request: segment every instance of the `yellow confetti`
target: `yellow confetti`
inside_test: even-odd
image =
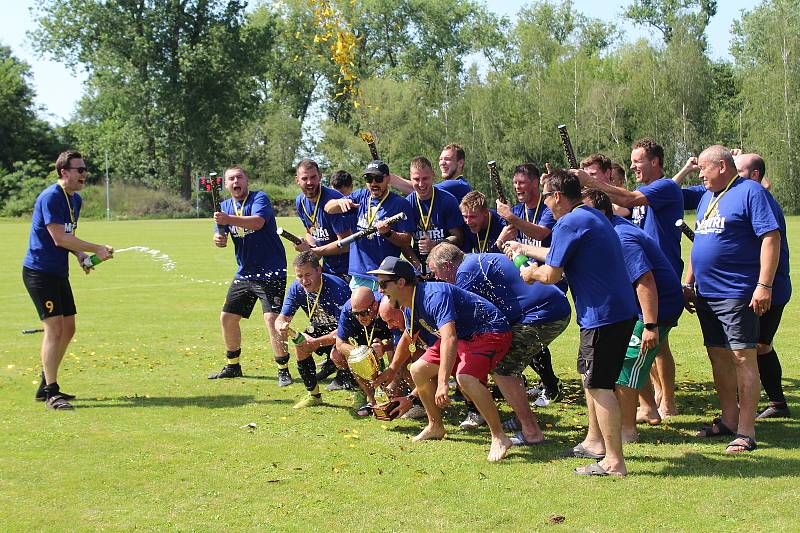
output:
[[[13,369],[15,365],[11,364],[9,364],[8,366],[7,364],[7,369]]]

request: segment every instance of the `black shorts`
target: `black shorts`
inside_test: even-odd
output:
[[[25,286],[35,306],[41,320],[56,316],[73,316],[77,312],[73,295],[68,278],[55,275],[23,267],[22,277]]]
[[[325,324],[316,323],[306,328],[305,332],[315,338],[323,336],[337,330],[338,324],[333,323]],[[330,345],[326,346],[322,346],[313,352],[317,355],[324,358],[328,358],[332,349],[336,346],[334,345]]]
[[[760,319],[749,306],[750,300],[745,300],[721,298],[708,298],[698,295],[696,303],[696,311],[706,347],[718,347],[730,350],[755,349],[759,338]]]
[[[637,318],[632,319],[594,328],[580,330],[580,345],[578,355],[577,370],[583,377],[584,388],[607,389],[613,390],[622,368],[631,335]]]
[[[281,308],[285,292],[286,282],[286,277],[276,276],[269,279],[234,279],[229,288],[223,308],[223,312],[240,315],[244,318],[249,318],[257,299],[261,301],[263,313],[279,313]]]
[[[760,316],[759,321],[760,330],[759,332],[758,343],[767,345],[771,345],[780,323],[785,304],[777,306],[772,305],[767,312]]]

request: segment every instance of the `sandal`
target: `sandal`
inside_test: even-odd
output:
[[[47,408],[57,410],[71,410],[75,408],[68,402],[64,396],[60,395],[56,395],[48,398],[45,404]]]
[[[697,432],[696,436],[703,438],[710,438],[728,436],[736,436],[735,432],[730,429],[723,423],[721,418],[718,417],[713,420],[711,426],[704,426],[701,430]]]
[[[517,417],[513,417],[508,419],[502,423],[502,426],[505,431],[521,431],[522,429],[521,425]]]
[[[754,451],[757,447],[757,443],[752,437],[741,434],[736,434],[736,438],[727,445],[725,453],[732,454]]]
[[[373,411],[373,406],[369,404],[365,404],[356,410],[357,417],[358,416],[363,417],[367,417],[372,415]]]

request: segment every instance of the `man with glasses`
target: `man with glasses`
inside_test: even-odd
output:
[[[504,458],[513,443],[504,432],[496,405],[486,384],[488,375],[509,350],[512,335],[510,325],[499,309],[482,297],[445,282],[418,282],[413,268],[409,263],[396,257],[387,257],[372,274],[378,275],[380,290],[391,299],[394,304],[404,308],[406,329],[388,369],[381,374],[376,381],[382,383],[391,381],[413,353],[416,339],[423,329],[438,338],[411,367],[412,378],[428,415],[428,424],[412,441],[443,439],[446,435],[441,412],[449,402],[449,376],[455,371],[456,379],[462,391],[470,398],[486,421],[491,431],[491,445],[487,460],[494,462]]]
[[[289,288],[280,314],[276,320],[276,328],[286,342],[288,328],[297,310],[301,308],[309,318],[310,325],[302,334],[304,341],[295,345],[298,371],[309,395],[294,405],[295,410],[322,404],[313,357],[314,353],[327,359],[334,359],[331,353],[335,348],[335,334],[341,309],[350,297],[350,292],[347,283],[337,276],[323,272],[315,252],[308,250],[298,254],[292,262],[296,278]]]
[[[401,197],[389,190],[389,168],[383,161],[375,160],[368,164],[363,174],[367,188],[357,190],[342,198],[329,200],[323,207],[327,214],[335,214],[357,212],[356,232],[372,227],[377,228],[377,233],[350,243],[350,256],[348,272],[351,276],[350,287],[366,286],[374,290],[377,288],[375,277],[368,274],[369,270],[376,268],[384,257],[391,255],[399,255],[403,249],[410,248],[414,226],[410,204]],[[384,219],[402,212],[406,214],[406,219],[396,222],[393,229]]]
[[[240,320],[250,316],[257,300],[260,300],[264,319],[278,367],[278,386],[286,386],[292,383],[288,368],[289,355],[286,345],[275,328],[275,321],[280,310],[284,295],[287,275],[285,250],[278,234],[274,212],[268,196],[260,191],[250,192],[248,186],[248,176],[240,166],[233,166],[224,171],[224,185],[232,196],[221,204],[220,211],[214,213],[215,229],[213,241],[218,248],[227,246],[229,233],[233,241],[238,269],[229,288],[220,317],[223,338],[226,349],[226,365],[220,372],[210,375],[209,379],[235,378],[243,376],[240,364],[241,346]]]
[[[74,335],[76,308],[69,280],[68,253],[74,253],[86,274],[92,271],[92,263],[86,263],[89,253],[94,254],[101,260],[112,258],[113,248],[107,245],[94,244],[77,238],[76,233],[82,200],[77,192],[83,189],[87,176],[87,168],[81,154],[73,149],[60,153],[56,161],[57,182],[46,189],[38,196],[34,207],[28,249],[23,262],[23,280],[42,322],[44,333],[40,354],[43,368],[41,382],[35,396],[36,401],[44,401],[47,408],[59,410],[73,408],[69,401],[76,397],[61,391],[57,382],[58,370],[68,345]]]
[[[382,359],[385,353],[390,360],[394,347],[392,334],[389,327],[378,314],[381,295],[364,286],[359,286],[353,290],[350,300],[343,305],[339,318],[336,334],[336,352],[332,354],[333,359],[339,368],[348,369],[347,358],[353,350],[359,346],[368,346],[372,348],[377,358]],[[353,406],[358,416],[369,416],[375,403],[374,389],[355,374],[352,374],[364,394],[355,393],[353,399]]]
[[[557,283],[565,273],[574,299],[577,321],[580,327],[580,343],[577,368],[583,378],[589,417],[589,430],[584,441],[566,452],[568,456],[598,459],[595,463],[574,470],[578,475],[626,475],[627,471],[622,453],[620,405],[613,391],[624,361],[628,344],[636,319],[635,295],[626,270],[620,242],[611,224],[604,214],[582,203],[581,183],[577,177],[562,169],[556,169],[545,178],[542,196],[556,219],[550,248],[526,247],[524,253],[541,264],[521,267],[520,274],[526,282]],[[598,258],[602,258],[603,268],[597,268]]]

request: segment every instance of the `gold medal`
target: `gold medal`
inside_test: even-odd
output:
[[[309,325],[307,329],[307,333],[309,334],[313,334],[314,332],[314,327],[313,325]]]
[[[417,351],[417,347],[415,343],[412,341],[408,348],[409,353],[413,354]]]

